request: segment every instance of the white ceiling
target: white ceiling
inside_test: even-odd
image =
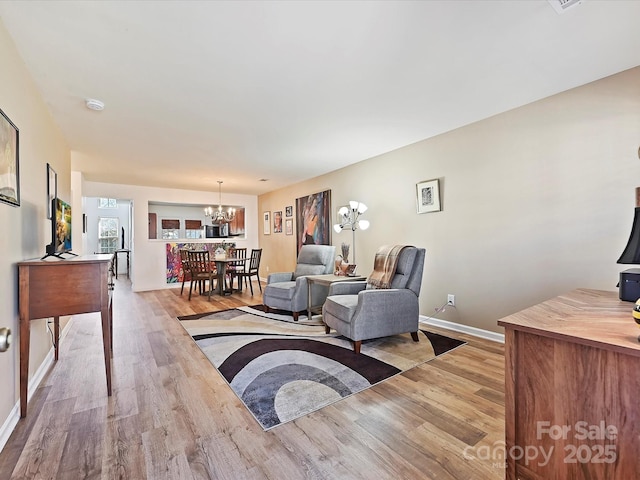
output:
[[[518,1],[257,1],[0,1],[0,16],[74,153],[74,169],[84,171],[86,180],[217,191],[217,180],[224,180],[223,191],[259,194],[313,177],[630,68],[640,65],[640,1],[587,0],[559,15],[546,0]],[[98,98],[107,105],[103,112],[90,111],[83,105],[86,98]]]

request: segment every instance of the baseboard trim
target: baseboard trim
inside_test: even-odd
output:
[[[19,401],[12,409],[9,415],[0,429],[0,451],[1,453],[8,440],[10,436],[13,432],[20,418],[19,413]]]
[[[29,381],[27,392],[27,401],[29,402],[45,376],[54,362],[54,349],[53,345],[45,357],[43,361]],[[20,419],[20,399],[14,406],[0,429],[0,452],[3,450],[9,438],[13,432]],[[72,316],[63,329],[60,334],[59,343],[65,337],[73,321]]]
[[[504,343],[505,339],[504,334],[494,332],[452,322],[431,317],[427,317],[420,315],[419,319],[420,323],[434,326],[470,335],[499,343]]]
[[[40,384],[45,375],[53,363],[54,359],[53,346],[39,367],[30,380],[28,386],[28,390],[27,397],[29,401]],[[19,399],[12,409],[10,414],[3,425],[0,430],[0,450],[1,452],[5,445],[20,419],[20,403]]]

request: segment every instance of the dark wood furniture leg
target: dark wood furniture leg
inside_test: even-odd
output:
[[[30,347],[30,324],[28,306],[28,290],[25,295],[27,296],[25,303],[21,295],[20,320],[20,375],[20,414],[21,418],[26,417],[27,409],[27,394]],[[21,304],[26,303],[24,307]]]
[[[54,340],[54,360],[58,362],[59,356],[59,343],[60,333],[59,320],[59,316],[55,316],[57,317],[54,317],[54,328],[53,332]]]
[[[103,338],[103,346],[105,366],[107,389],[108,396],[112,396],[111,377],[111,360],[112,354],[111,343],[112,331],[110,319],[110,308],[106,306],[101,309],[102,332]]]
[[[111,358],[113,358],[113,303],[110,299],[109,304],[108,313],[110,330],[109,334],[110,340],[110,350]],[[109,377],[110,379],[110,374]]]
[[[126,256],[126,263],[127,277],[129,280],[130,276],[130,253],[127,249]]]

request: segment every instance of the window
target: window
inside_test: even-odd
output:
[[[176,239],[180,238],[180,220],[172,219],[162,219],[161,223],[162,231],[162,239]]]
[[[118,241],[119,219],[116,217],[100,217],[98,220],[98,243],[99,253],[112,253],[116,251],[118,246]]]
[[[112,198],[104,198],[100,197],[98,200],[98,208],[109,208],[113,209],[117,208],[117,200]]]
[[[185,238],[190,239],[196,239],[203,238],[202,224],[201,220],[185,220]]]

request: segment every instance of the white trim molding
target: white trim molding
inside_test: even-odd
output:
[[[452,322],[431,317],[426,317],[420,314],[419,322],[423,324],[431,325],[450,330],[471,335],[477,337],[501,343],[505,342],[504,334],[502,334],[465,325]]]
[[[54,347],[52,346],[50,350],[39,367],[29,381],[27,391],[27,402],[29,402],[47,373],[54,362]],[[2,451],[10,436],[13,432],[20,418],[20,400],[18,400],[3,424],[0,428],[0,452]],[[60,334],[59,343],[66,336],[73,321],[73,317],[71,317]]]

